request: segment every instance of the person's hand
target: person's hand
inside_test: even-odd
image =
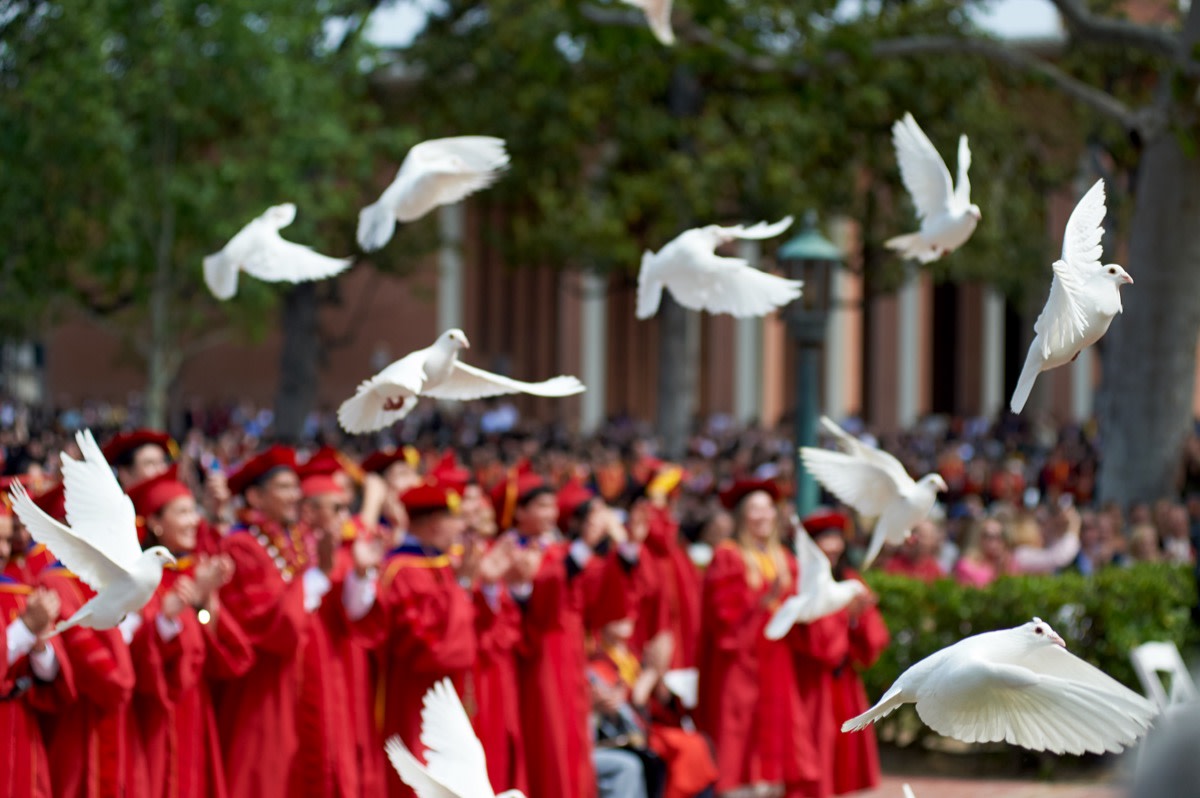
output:
[[[777,575],[771,582],[768,590],[761,600],[761,605],[766,608],[772,608],[784,594],[785,587],[781,576]]]
[[[203,491],[203,505],[213,520],[218,520],[224,517],[229,508],[232,497],[225,474],[219,470],[212,470],[206,476]]]
[[[313,527],[316,546],[317,564],[321,571],[328,575],[333,571],[335,563],[335,555],[340,542],[340,535],[337,535],[326,529],[317,527]]]
[[[57,593],[52,590],[42,587],[36,587],[27,599],[25,610],[21,617],[22,621],[32,634],[39,638],[50,631],[53,624],[58,619],[61,608],[61,602]]]
[[[462,541],[462,553],[455,566],[456,577],[461,581],[474,582],[479,570],[480,562],[486,554],[486,546],[483,541],[473,535],[466,535]]]
[[[185,607],[196,606],[200,595],[195,582],[190,576],[180,576],[173,585],[170,591],[164,596],[161,607],[161,614],[169,620],[175,621]]]
[[[629,540],[635,543],[643,543],[648,536],[650,523],[650,504],[646,501],[636,501],[630,511],[628,526],[628,532]]]
[[[674,650],[674,636],[668,629],[657,634],[647,642],[643,650],[643,658],[647,669],[652,669],[660,676],[669,670]]]
[[[878,603],[878,596],[869,590],[857,595],[851,600],[847,607],[851,619],[856,618],[864,612]]]
[[[480,559],[477,574],[480,581],[485,584],[494,584],[502,580],[505,575],[513,567],[514,561],[515,542],[510,538],[504,538],[491,547]],[[484,541],[478,541],[482,545]]]
[[[383,543],[376,536],[358,535],[351,547],[351,553],[356,575],[361,578],[365,578],[372,569],[378,568],[383,559]]]
[[[601,685],[594,685],[594,701],[597,709],[605,715],[614,715],[618,713],[625,702],[624,690],[617,686]]]
[[[537,574],[544,556],[541,549],[535,546],[523,548],[517,548],[513,554],[513,564],[508,575],[508,581],[513,584],[532,583]]]

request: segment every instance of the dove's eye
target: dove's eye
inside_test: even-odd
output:
[[[1036,634],[1040,635],[1044,634],[1044,630],[1039,626],[1040,627],[1035,627],[1035,630],[1034,630]]]
[[[1110,274],[1116,274],[1116,270],[1115,268],[1111,268],[1108,270]]]

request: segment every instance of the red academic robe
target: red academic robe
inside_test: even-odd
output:
[[[850,651],[849,636],[849,613],[844,610],[809,624],[795,626],[785,639],[792,646],[798,691],[806,713],[816,755],[820,764],[818,780],[802,788],[801,794],[814,798],[826,798],[834,793],[834,773],[835,743],[840,733],[840,722],[836,716],[832,693],[835,671],[845,666]]]
[[[667,624],[673,633],[675,644],[672,662],[672,668],[686,668],[695,667],[700,624],[700,596],[701,576],[687,553],[678,541],[678,525],[667,508],[653,507],[649,532],[643,548],[643,557],[654,560],[663,583]]]
[[[787,641],[768,641],[763,631],[775,607],[764,607],[762,600],[769,590],[768,578],[757,588],[750,587],[741,549],[728,540],[717,547],[705,577],[702,608],[701,640],[698,652],[699,696],[696,719],[698,727],[709,735],[715,744],[719,773],[717,792],[760,783],[783,784],[791,794],[819,778],[819,765],[807,718],[796,685],[790,645]],[[788,562],[795,581],[795,565],[789,556]]]
[[[297,708],[302,646],[311,620],[304,608],[302,577],[309,560],[299,533],[257,516],[249,516],[247,524],[236,528],[221,540],[220,549],[232,557],[236,570],[232,580],[220,590],[221,611],[229,613],[241,628],[255,653],[254,663],[244,675],[221,684],[216,710],[228,791],[231,798],[269,798],[287,795],[288,775],[298,747]]]
[[[834,672],[832,690],[835,721],[839,729],[843,722],[864,712],[870,707],[858,670],[872,665],[890,642],[890,635],[881,613],[874,607],[870,607],[859,615],[848,627],[849,659],[843,667]],[[875,787],[880,781],[878,750],[873,725],[860,731],[849,733],[838,733],[835,737],[834,764],[834,792],[839,795]],[[860,578],[849,570],[843,578]]]
[[[392,551],[382,568],[375,605],[360,624],[365,639],[379,652],[381,669],[377,686],[376,701],[383,740],[396,733],[420,760],[426,750],[420,741],[423,695],[437,682],[449,676],[460,696],[476,656],[474,607],[470,595],[459,584],[446,554],[429,554],[418,545],[408,543]],[[387,794],[393,798],[411,798],[415,795],[388,767]]]
[[[142,747],[131,705],[135,676],[129,648],[117,628],[100,631],[74,626],[60,635],[74,674],[78,695],[77,700],[69,701],[60,692],[53,716],[46,724],[49,763],[52,769],[52,786],[55,798],[140,798],[150,793]],[[94,595],[93,591],[67,570],[58,565],[45,568],[39,576],[39,583],[59,594],[62,620],[68,618]]]
[[[0,742],[0,798],[52,798],[51,774],[42,733],[38,723],[37,710],[52,709],[56,702],[52,694],[57,692],[60,703],[73,701],[76,696],[71,666],[61,641],[56,638],[50,641],[58,658],[59,672],[51,684],[41,683],[34,676],[27,655],[9,665],[6,646],[0,656]],[[0,576],[0,641],[6,640],[6,629],[24,613],[26,599],[32,588],[5,576]]]
[[[35,544],[28,553],[15,554],[9,558],[2,574],[26,586],[36,584],[41,571],[54,563],[56,559],[43,544]]]
[[[134,706],[143,736],[149,780],[154,798],[225,798],[227,790],[209,679],[225,680],[243,675],[253,664],[253,649],[232,616],[218,607],[214,617],[203,625],[194,609],[186,607],[177,618],[182,630],[168,642],[163,640],[155,624],[163,598],[180,576],[191,573],[194,565],[189,557],[179,557],[180,570],[165,570],[159,589],[143,610],[143,623],[130,646],[137,678]]]
[[[520,721],[520,696],[518,690],[516,651],[521,642],[521,610],[504,585],[477,589],[474,596],[478,653],[465,702],[475,705],[473,724],[486,755],[489,779],[495,791],[517,789],[527,793],[525,750]]]

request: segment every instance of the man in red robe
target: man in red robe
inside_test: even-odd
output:
[[[310,542],[299,525],[300,490],[293,450],[277,445],[250,460],[228,478],[230,490],[247,502],[238,524],[220,542],[220,550],[234,560],[235,574],[219,593],[223,610],[231,614],[247,637],[255,653],[255,663],[243,677],[222,684],[216,710],[229,790],[231,798],[264,798],[287,795],[288,778],[298,746],[297,709],[302,646],[311,618],[329,587],[328,579],[314,566]]]
[[[177,448],[170,436],[163,432],[147,429],[139,429],[117,434],[102,447],[102,452],[109,464],[114,468],[122,488],[126,489],[166,471]]]
[[[411,489],[401,497],[409,519],[409,530],[401,545],[391,551],[381,569],[376,601],[361,623],[364,633],[380,656],[381,667],[376,696],[377,719],[384,739],[396,733],[419,759],[426,750],[420,739],[423,696],[434,683],[449,677],[461,695],[476,656],[475,613],[468,586],[461,585],[447,552],[460,538],[464,526],[458,511],[459,495],[443,485],[425,483]],[[411,798],[415,794],[389,769],[387,794],[393,798]]]
[[[10,553],[1,571],[7,577],[25,585],[35,584],[40,571],[54,562],[55,558],[45,546],[34,541],[24,526],[11,510],[11,501],[9,492],[14,482],[20,481],[27,490],[33,491],[32,480],[21,476],[0,478],[0,535],[6,535],[10,542]]]

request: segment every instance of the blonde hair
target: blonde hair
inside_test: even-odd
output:
[[[746,501],[753,492],[742,499],[735,509],[735,530],[732,539],[739,549],[745,565],[747,583],[752,590],[759,590],[768,578],[772,581],[778,579],[785,589],[791,585],[791,573],[786,551],[781,542],[781,532],[782,514],[777,512],[776,522],[764,549],[746,533],[744,519]]]

